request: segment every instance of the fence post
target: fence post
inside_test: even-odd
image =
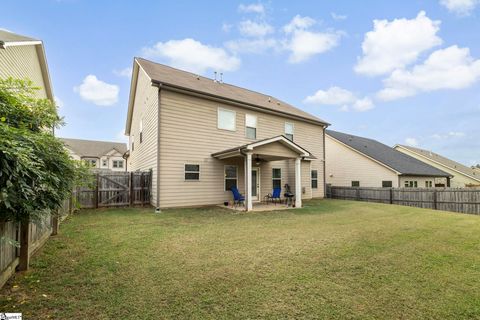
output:
[[[394,196],[393,188],[390,188],[390,204],[393,204],[393,194]]]
[[[72,192],[69,199],[68,209],[68,213],[69,215],[73,213],[73,203],[74,195],[73,190]]]
[[[23,271],[28,270],[29,266],[29,245],[30,231],[29,220],[25,221],[20,222],[20,249],[19,262],[18,269],[19,271]]]
[[[130,206],[132,207],[134,203],[134,172],[131,172],[130,175]]]
[[[99,175],[97,172],[96,176],[96,180],[95,195],[95,208],[98,209],[99,205]]]
[[[59,219],[58,216],[59,212],[57,210],[57,215],[52,217],[52,230],[51,235],[53,236],[58,234],[59,223]]]
[[[437,209],[437,190],[435,189],[433,193],[433,206],[436,211]]]
[[[144,172],[142,172],[140,178],[140,184],[141,190],[140,192],[141,202],[143,206],[145,203],[145,198],[144,181]]]
[[[356,191],[356,201],[360,201],[360,188],[357,188]]]

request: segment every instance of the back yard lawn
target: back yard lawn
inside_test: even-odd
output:
[[[161,214],[154,214],[152,209],[116,209],[100,211],[85,211],[70,218],[61,228],[60,234],[49,241],[40,254],[34,257],[31,271],[17,277],[3,288],[0,295],[0,311],[23,312],[26,319],[43,318],[67,319],[78,318],[103,319],[125,318],[145,319],[180,318],[189,319],[258,318],[480,318],[480,216],[475,216],[369,203],[329,200],[307,201],[305,209],[242,214],[219,208],[166,210]]]

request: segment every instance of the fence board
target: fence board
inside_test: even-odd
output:
[[[426,189],[416,188],[375,188],[353,187],[347,187],[327,186],[327,197],[336,199],[340,199],[362,201],[386,203],[423,208],[473,214],[480,214],[480,189],[476,188],[430,188]]]

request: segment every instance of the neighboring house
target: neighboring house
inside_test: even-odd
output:
[[[0,29],[0,78],[5,79],[9,77],[23,79],[27,78],[33,81],[34,85],[40,88],[37,94],[39,98],[47,98],[54,102],[54,97],[47,64],[45,52],[42,41],[16,34]]]
[[[451,175],[394,149],[375,140],[370,139],[330,130],[326,130],[326,177],[327,183],[336,186],[361,187],[411,187],[415,188],[436,187],[448,187]]]
[[[122,143],[114,142],[85,140],[65,138],[60,138],[64,143],[72,158],[76,160],[82,160],[91,164],[93,168],[111,171],[126,171],[127,169],[126,161],[123,157],[127,150],[127,143]]]
[[[480,186],[480,170],[469,167],[427,150],[403,145],[396,145],[394,148],[399,151],[437,168],[448,173],[454,177],[451,180],[451,187],[457,187],[462,188],[466,186]]]
[[[262,200],[275,187],[282,187],[289,183],[292,192],[296,194],[296,207],[301,206],[302,199],[324,198],[324,131],[328,124],[322,120],[273,97],[152,62],[136,57],[134,61],[125,134],[130,137],[130,145],[128,163],[129,170],[153,170],[152,204],[158,208],[222,204],[232,200],[231,186],[236,186],[246,197],[246,210],[251,210],[253,202]]]

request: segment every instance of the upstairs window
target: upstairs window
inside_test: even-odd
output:
[[[272,171],[272,182],[273,188],[281,188],[282,183],[281,180],[281,168],[273,168]]]
[[[285,125],[285,137],[290,140],[293,141],[294,133],[294,124],[292,123],[286,122]]]
[[[360,181],[351,181],[351,186],[354,187],[360,187]]]
[[[102,165],[103,167],[107,167],[108,165],[108,161],[106,160],[102,160]]]
[[[218,108],[218,125],[217,123],[218,129],[233,131],[237,130],[236,129],[236,112],[231,110],[220,108]]]
[[[123,168],[123,165],[124,161],[122,160],[113,160],[112,163],[112,167],[115,168]]]
[[[250,139],[256,139],[257,121],[257,116],[254,115],[246,114],[246,137]]]
[[[318,187],[318,171],[316,170],[312,170],[311,173],[311,185],[312,189],[317,189]]]
[[[382,187],[385,188],[391,188],[393,185],[392,181],[382,181]]]
[[[143,139],[143,119],[141,119],[139,127],[139,142],[142,143]]]
[[[131,139],[131,151],[134,151],[134,137],[132,134]]]
[[[200,173],[200,165],[198,164],[185,164],[184,170],[185,180],[186,181],[199,181]]]

